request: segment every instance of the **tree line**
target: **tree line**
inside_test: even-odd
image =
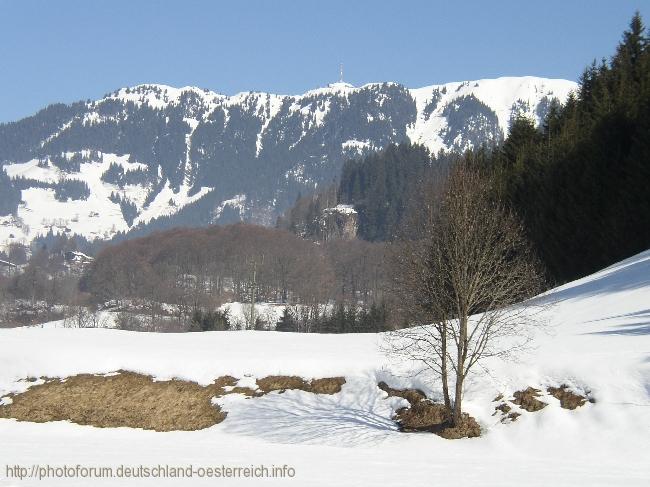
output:
[[[336,241],[323,245],[301,238],[287,231],[244,224],[202,228],[181,228],[160,232],[107,247],[98,253],[95,260],[82,277],[79,289],[89,294],[98,302],[116,301],[124,307],[137,300],[145,304],[153,320],[163,312],[161,304],[174,305],[179,320],[189,323],[198,311],[206,313],[227,302],[276,302],[298,307],[295,318],[303,323],[305,331],[321,331],[325,305],[337,303],[345,309],[351,321],[356,323],[357,317],[350,314],[350,309],[379,307],[383,297],[387,272],[384,246],[362,241]],[[344,331],[340,326],[331,328]]]
[[[514,123],[509,137],[500,149],[486,157],[486,162],[497,167],[501,174],[503,198],[516,209],[523,219],[528,233],[551,275],[560,282],[583,276],[650,247],[650,97],[650,50],[645,28],[637,12],[611,59],[590,65],[581,76],[578,91],[570,96],[564,106],[552,106],[544,124],[537,130],[529,120],[519,119]]]
[[[53,241],[51,247],[34,243],[31,249],[19,243],[9,244],[0,254],[0,260],[13,264],[0,267],[0,326],[25,325],[62,318],[62,311],[64,307],[88,304],[78,287],[81,270],[66,261],[66,253],[77,249],[73,239],[61,236]]]

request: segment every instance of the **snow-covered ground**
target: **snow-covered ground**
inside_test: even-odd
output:
[[[61,464],[92,466],[144,465],[245,466],[261,464],[290,465],[297,471],[293,479],[195,479],[180,482],[170,479],[92,480],[91,485],[224,485],[369,486],[457,485],[504,486],[510,485],[567,486],[650,485],[650,250],[595,274],[553,290],[544,297],[556,305],[545,311],[547,325],[535,335],[534,346],[509,363],[493,360],[487,364],[487,371],[470,377],[465,395],[465,409],[481,423],[484,433],[479,439],[446,440],[431,434],[402,434],[389,418],[402,401],[387,396],[375,386],[380,379],[395,387],[417,386],[436,396],[438,388],[424,376],[409,377],[418,367],[396,363],[382,353],[382,335],[314,335],[248,331],[183,334],[136,333],[107,329],[28,328],[0,330],[0,395],[25,389],[25,377],[54,376],[63,377],[79,373],[105,373],[123,368],[163,378],[178,377],[206,384],[222,374],[231,374],[249,384],[257,377],[275,374],[295,374],[308,378],[344,375],[347,381],[340,393],[332,396],[293,391],[251,399],[233,395],[218,400],[229,414],[223,423],[201,431],[162,433],[122,428],[102,429],[62,422],[39,424],[0,420],[0,485],[89,485],[88,479],[39,480],[7,478],[6,465]],[[518,421],[504,425],[494,413],[493,397],[531,386],[543,389],[565,383],[580,391],[589,390],[596,401],[573,411],[562,409],[557,400],[545,394],[541,399],[550,405],[534,414],[524,411]]]

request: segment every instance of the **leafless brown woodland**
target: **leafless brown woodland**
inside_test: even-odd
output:
[[[165,303],[174,305],[186,319],[198,308],[212,309],[228,301],[249,302],[255,293],[254,300],[299,305],[317,314],[324,304],[335,302],[364,306],[382,299],[387,270],[383,245],[359,241],[336,241],[320,243],[305,240],[287,231],[244,224],[197,229],[175,229],[108,247],[100,252],[82,279],[81,287],[101,302],[112,300],[123,302],[138,300],[148,303]],[[155,315],[158,311],[152,308],[151,313]]]

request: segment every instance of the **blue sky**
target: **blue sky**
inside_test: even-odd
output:
[[[59,1],[0,0],[0,121],[17,120],[51,103],[97,98],[122,86],[153,82],[176,86],[195,85],[226,94],[255,90],[286,94],[300,93],[336,80],[340,61],[344,63],[346,80],[356,85],[376,81],[396,81],[412,87],[452,81],[514,75],[532,75],[575,80],[592,59],[610,55],[636,9],[650,22],[650,2],[642,0],[486,1],[316,1],[179,1],[113,0]]]

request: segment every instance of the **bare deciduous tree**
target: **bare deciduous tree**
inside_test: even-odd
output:
[[[410,359],[420,361],[441,378],[445,403],[455,426],[461,421],[463,384],[469,372],[486,357],[506,355],[526,342],[524,328],[536,316],[529,308],[517,304],[541,289],[541,273],[518,219],[494,197],[492,179],[463,161],[451,168],[443,186],[429,186],[411,224],[408,238],[396,245],[397,284],[405,318],[411,326],[396,332],[390,339],[391,350]],[[453,404],[450,397],[449,374],[455,377]]]

